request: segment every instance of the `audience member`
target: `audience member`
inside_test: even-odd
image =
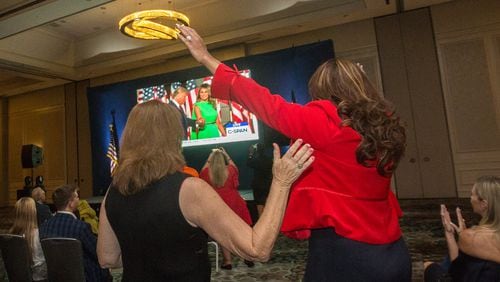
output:
[[[186,114],[181,106],[185,104],[187,97],[189,93],[186,88],[181,86],[173,91],[169,104],[175,107],[179,112],[181,116],[180,119],[182,123],[183,129],[183,139],[187,139],[188,135],[188,130],[187,132],[188,127],[195,128],[200,126],[204,126],[205,122],[203,118],[199,118],[198,120],[192,119],[187,117]]]
[[[311,169],[299,179],[292,190],[281,230],[290,237],[300,239],[309,239],[309,249],[304,281],[411,281],[411,259],[399,225],[399,218],[402,214],[396,198],[390,189],[391,177],[405,149],[405,131],[393,109],[369,81],[361,67],[347,60],[331,59],[322,64],[315,72],[309,82],[309,92],[313,101],[305,105],[289,103],[279,95],[271,95],[269,90],[223,64],[209,53],[201,37],[192,28],[179,25],[180,33],[179,37],[188,48],[194,58],[214,74],[212,88],[213,97],[221,99],[231,99],[255,114],[262,121],[291,139],[301,138],[315,148],[316,160]]]
[[[78,239],[82,245],[84,264],[84,269],[86,281],[108,281],[111,277],[107,269],[101,269],[98,263],[96,251],[96,246],[97,240],[96,236],[92,233],[90,225],[78,219],[74,213],[77,208],[79,201],[79,197],[77,191],[77,187],[70,185],[63,185],[56,189],[52,195],[54,204],[58,212],[43,224],[40,229],[40,239],[58,237]]]
[[[266,261],[277,236],[288,197],[290,186],[313,161],[312,150],[308,144],[302,146],[302,140],[298,140],[282,158],[279,154],[278,147],[275,145],[274,162],[274,177],[265,212],[253,228],[249,226],[225,204],[212,187],[200,178],[189,177],[181,172],[185,163],[181,148],[182,130],[178,111],[158,101],[150,101],[135,106],[130,113],[122,136],[120,161],[107,194],[101,206],[98,245],[99,261],[103,267],[119,267],[123,259],[123,281],[210,281],[210,267],[207,250],[207,234],[233,253],[248,260]]]
[[[253,191],[254,201],[256,204],[259,217],[262,214],[269,191],[272,179],[272,157],[267,151],[267,149],[263,143],[257,143],[249,146],[249,152],[247,160],[247,165],[253,169],[253,177],[251,183],[251,187]]]
[[[47,279],[47,271],[46,264],[42,248],[41,247],[39,236],[39,231],[37,223],[36,210],[35,202],[32,198],[26,197],[22,197],[15,203],[15,216],[13,225],[9,231],[9,233],[23,236],[26,238],[30,255],[31,262],[32,276],[33,281],[43,281]]]
[[[470,200],[473,211],[481,216],[479,225],[467,228],[463,217],[460,208],[456,207],[456,212],[458,224],[454,224],[451,220],[450,215],[445,205],[441,205],[441,217],[448,249],[448,255],[442,263],[424,262],[425,274],[425,281],[442,281],[448,277],[453,281],[500,281],[500,177],[492,176],[483,176],[478,179],[472,188]],[[455,238],[455,234],[459,236],[459,242]]]
[[[200,178],[204,180],[214,188],[221,198],[231,209],[235,213],[244,221],[249,225],[253,223],[245,201],[238,192],[239,182],[239,171],[235,164],[225,150],[222,148],[213,149],[201,171]],[[221,268],[223,269],[232,270],[232,263],[231,252],[226,248],[222,246],[223,260]],[[244,259],[245,264],[250,267],[253,267],[253,262]]]
[[[197,100],[194,104],[194,113],[193,118],[199,120],[199,123],[204,123],[203,127],[198,126],[196,129],[191,132],[191,140],[197,139],[201,139],[212,138],[221,136],[226,136],[226,131],[221,122],[215,103],[215,99],[211,99],[210,86],[211,85],[203,83],[199,88],[197,96]]]
[[[98,236],[98,223],[99,221],[96,212],[90,205],[86,200],[81,200],[80,198],[77,208],[80,220],[82,220],[87,223],[91,226],[92,233],[93,233]]]
[[[37,220],[38,226],[40,226],[47,220],[52,217],[52,213],[48,205],[45,204],[46,198],[46,193],[41,187],[37,187],[32,190],[31,195],[34,200],[35,200],[37,216]]]

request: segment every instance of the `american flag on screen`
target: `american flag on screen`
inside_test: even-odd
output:
[[[165,85],[157,85],[159,86],[154,86],[143,88],[138,89],[136,90],[137,96],[137,103],[142,103],[151,100],[159,100],[165,103],[169,102],[168,101],[168,94],[165,89]]]

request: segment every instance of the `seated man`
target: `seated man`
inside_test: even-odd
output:
[[[31,195],[34,200],[35,200],[36,206],[37,217],[38,227],[40,227],[44,222],[52,217],[52,214],[50,210],[49,206],[44,203],[46,199],[45,192],[41,187],[37,187],[32,190]]]
[[[77,208],[79,202],[79,198],[76,187],[71,185],[63,185],[55,190],[53,194],[53,202],[58,212],[53,217],[45,222],[40,228],[40,239],[56,237],[61,237],[78,239],[82,244],[84,263],[84,268],[86,281],[106,281],[110,280],[109,270],[100,268],[97,257],[96,248],[97,238],[91,231],[90,225],[80,220],[75,216],[74,212]]]

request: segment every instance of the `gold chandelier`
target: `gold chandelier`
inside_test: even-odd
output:
[[[180,31],[174,26],[177,23],[189,26],[189,18],[182,13],[170,10],[146,10],[144,11],[136,12],[126,16],[119,21],[119,28],[122,33],[126,35],[134,38],[151,40],[158,39],[163,39],[168,40],[177,39]]]

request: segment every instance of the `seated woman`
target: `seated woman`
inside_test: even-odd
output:
[[[22,197],[15,203],[15,217],[13,225],[9,231],[10,234],[20,235],[25,237],[27,241],[31,260],[32,277],[33,281],[43,281],[47,279],[47,269],[44,255],[41,247],[37,222],[37,217],[35,201],[29,197]]]
[[[474,212],[481,216],[481,220],[478,226],[467,228],[459,208],[456,209],[458,225],[451,222],[449,213],[444,205],[441,205],[441,216],[445,232],[445,236],[448,247],[449,254],[446,260],[441,264],[429,262],[424,262],[425,274],[425,281],[439,281],[445,277],[451,277],[452,281],[500,281],[500,178],[495,176],[483,176],[478,179],[474,185],[471,192],[471,204]],[[458,244],[455,238],[455,232],[459,238]]]
[[[197,97],[197,101],[194,105],[194,112],[193,119],[200,120],[198,119],[203,119],[205,123],[203,127],[198,127],[191,132],[191,140],[197,139],[201,139],[212,138],[221,136],[226,136],[226,131],[222,124],[215,105],[215,100],[211,98],[210,89],[210,85],[205,83],[200,86]],[[200,124],[204,124],[201,121]]]
[[[98,236],[98,224],[99,220],[95,211],[86,200],[80,198],[77,208],[79,214],[79,218],[83,221],[89,224],[93,233]]]
[[[253,223],[245,201],[240,195],[238,191],[239,181],[239,174],[238,169],[225,150],[221,147],[213,150],[209,156],[201,172],[200,177],[212,186],[226,204],[243,220],[249,225]],[[222,269],[232,270],[232,265],[231,252],[226,248],[222,247],[223,259]],[[244,260],[245,264],[250,267],[254,266],[252,261]]]
[[[279,148],[275,145],[273,170],[274,176],[265,211],[253,228],[249,226],[225,204],[213,188],[200,178],[190,177],[180,172],[185,164],[181,146],[183,130],[180,121],[180,113],[175,108],[153,100],[135,106],[130,113],[121,140],[120,163],[115,171],[111,185],[100,209],[99,235],[97,245],[97,251],[100,265],[111,268],[120,267],[123,261],[123,281],[209,281],[211,267],[208,259],[207,244],[207,234],[233,253],[248,260],[255,261],[264,261],[268,260],[282,221],[291,185],[314,161],[313,150],[308,144],[302,146],[302,140],[297,140],[281,158]]]

